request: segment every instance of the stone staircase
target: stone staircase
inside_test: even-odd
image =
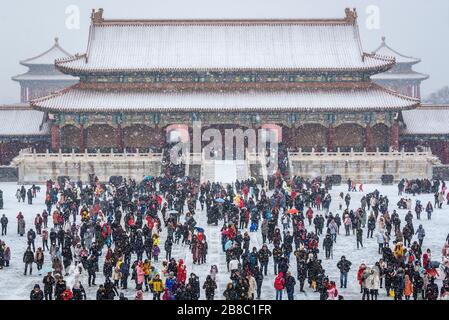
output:
[[[215,181],[215,165],[214,161],[203,161],[201,168],[201,182],[204,182],[211,181],[211,182]]]
[[[249,164],[244,160],[204,160],[201,167],[201,182],[212,181],[228,183],[233,183],[237,179],[241,180],[245,180],[250,177]]]

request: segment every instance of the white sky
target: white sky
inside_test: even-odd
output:
[[[106,18],[254,18],[309,18],[344,17],[344,7],[357,7],[363,47],[366,52],[374,50],[380,43],[381,36],[385,35],[390,46],[403,54],[421,58],[422,62],[414,67],[416,71],[429,74],[431,78],[423,83],[422,89],[423,97],[449,83],[448,75],[449,67],[448,55],[449,49],[449,1],[444,0],[266,0],[104,0],[16,0],[0,2],[0,37],[2,45],[0,52],[0,104],[19,102],[19,84],[11,80],[12,76],[26,72],[27,68],[20,65],[19,61],[36,55],[48,49],[53,43],[54,36],[58,36],[62,47],[72,53],[84,52],[86,48],[91,8],[104,7]],[[80,8],[80,29],[71,30],[66,27],[66,8],[72,4]],[[366,23],[370,16],[366,11],[373,5],[379,8],[379,29],[367,28]]]

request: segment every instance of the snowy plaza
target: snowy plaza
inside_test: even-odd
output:
[[[349,1],[306,0],[240,1],[171,0],[166,2],[135,0],[133,5],[111,0],[96,8],[84,3],[68,5],[42,0],[25,5],[7,4],[2,27],[8,50],[2,50],[0,85],[0,300],[243,300],[255,303],[271,300],[449,300],[449,95],[446,38],[448,2],[419,5],[412,1],[355,1],[354,7],[347,7]]]
[[[31,205],[22,202],[18,203],[15,195],[18,187],[15,183],[2,183],[0,187],[4,192],[4,208],[0,214],[6,214],[10,221],[8,228],[8,235],[0,238],[12,249],[10,267],[0,270],[0,281],[2,285],[0,292],[0,299],[28,299],[30,291],[36,283],[41,283],[44,273],[39,274],[34,265],[32,276],[23,276],[24,265],[22,261],[23,254],[27,246],[26,236],[20,237],[17,233],[17,222],[15,218],[19,210],[23,213],[26,223],[26,232],[30,228],[34,228],[34,220],[36,213],[41,213],[45,208],[44,201],[45,187],[41,185],[41,191]],[[361,299],[360,289],[357,279],[358,266],[363,262],[370,266],[380,259],[376,238],[366,239],[367,229],[364,229],[363,249],[357,249],[355,235],[345,236],[342,226],[333,251],[333,259],[325,260],[321,240],[319,245],[320,251],[319,257],[323,262],[323,267],[331,280],[339,284],[339,271],[336,266],[342,254],[352,262],[352,268],[348,275],[348,289],[339,289],[340,294],[347,299]],[[192,264],[192,254],[187,245],[174,245],[172,255],[177,259],[183,258],[187,267],[187,274],[193,272],[200,277],[201,285],[213,264],[218,266],[216,299],[224,299],[222,293],[230,279],[230,272],[226,272],[226,255],[222,252],[220,232],[221,226],[208,226],[205,212],[201,210],[198,202],[195,217],[199,226],[204,227],[209,247],[206,264],[200,265]],[[427,232],[424,240],[423,251],[428,248],[432,250],[432,261],[442,261],[442,249],[449,232],[449,206],[445,203],[441,209],[435,209],[431,220],[427,220],[425,212],[422,214],[421,221],[413,220],[416,229],[421,223]],[[363,194],[377,190],[383,195],[387,196],[390,201],[389,211],[396,210],[403,222],[407,210],[397,208],[396,204],[399,199],[397,186],[365,185],[364,192],[351,192],[351,209],[357,209],[360,205],[360,200]],[[261,298],[269,300],[275,299],[273,261],[271,258],[268,268],[268,276],[264,279]],[[343,212],[339,208],[338,194],[342,192],[347,193],[347,187],[344,185],[331,189],[332,202],[329,211],[335,214]],[[295,299],[304,299],[315,300],[319,299],[319,294],[310,289],[306,282],[305,293],[295,292]],[[85,287],[88,299],[95,299],[95,293],[99,286],[87,288],[87,272],[84,270],[79,278]],[[413,196],[408,194],[404,197],[411,197],[414,208],[415,200],[419,200],[424,204],[435,201],[432,193]],[[250,249],[254,246],[259,249],[262,245],[262,239],[260,231],[251,233],[251,242]],[[119,290],[131,299],[135,296],[134,281],[130,281],[128,290]],[[47,251],[43,271],[52,270],[49,255]],[[70,275],[65,278],[70,287],[75,278],[73,266]],[[292,273],[296,278],[296,262],[292,256],[290,266]],[[97,284],[104,283],[104,277],[101,271],[97,273]],[[382,288],[379,292],[379,299],[390,299]],[[161,235],[161,243],[164,243],[167,231],[163,228]],[[145,293],[145,299],[152,299],[152,293]],[[154,264],[160,271],[162,258],[159,262]],[[36,240],[36,247],[40,246],[40,236]],[[104,253],[100,260],[100,267],[104,259]],[[205,299],[203,289],[200,298]],[[441,287],[441,279],[436,282]],[[161,257],[165,256],[162,248]],[[49,227],[53,224],[49,220]],[[412,240],[417,240],[415,235]]]

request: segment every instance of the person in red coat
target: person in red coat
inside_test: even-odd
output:
[[[359,283],[361,290],[360,288],[361,292],[359,293],[363,293],[363,289],[362,287],[363,281],[362,276],[365,270],[366,270],[366,266],[363,262],[359,267],[357,275],[357,279]]]
[[[317,210],[321,210],[321,196],[318,194],[315,199],[315,203]]]
[[[431,250],[427,248],[426,253],[423,254],[423,268],[426,269],[426,270],[431,268]]]
[[[283,272],[279,272],[274,282],[274,287],[276,291],[276,300],[282,300],[282,293],[285,287],[285,280]]]
[[[179,259],[177,277],[179,283],[181,283],[185,284],[186,278],[186,267],[184,263],[183,259]]]
[[[313,217],[314,212],[313,211],[311,207],[310,206],[306,212],[306,215],[309,223],[309,227],[311,225]]]
[[[71,290],[67,286],[66,291],[65,289],[61,295],[62,300],[66,301],[68,300],[72,300],[73,296],[73,294]]]

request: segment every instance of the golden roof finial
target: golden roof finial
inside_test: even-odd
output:
[[[353,8],[351,11],[351,8],[346,8],[345,11],[346,16],[346,20],[348,23],[355,24],[357,20],[357,13],[356,8]]]
[[[95,9],[92,9],[91,19],[93,23],[102,23],[104,21],[103,14],[104,10],[103,8],[99,8],[97,12]]]

